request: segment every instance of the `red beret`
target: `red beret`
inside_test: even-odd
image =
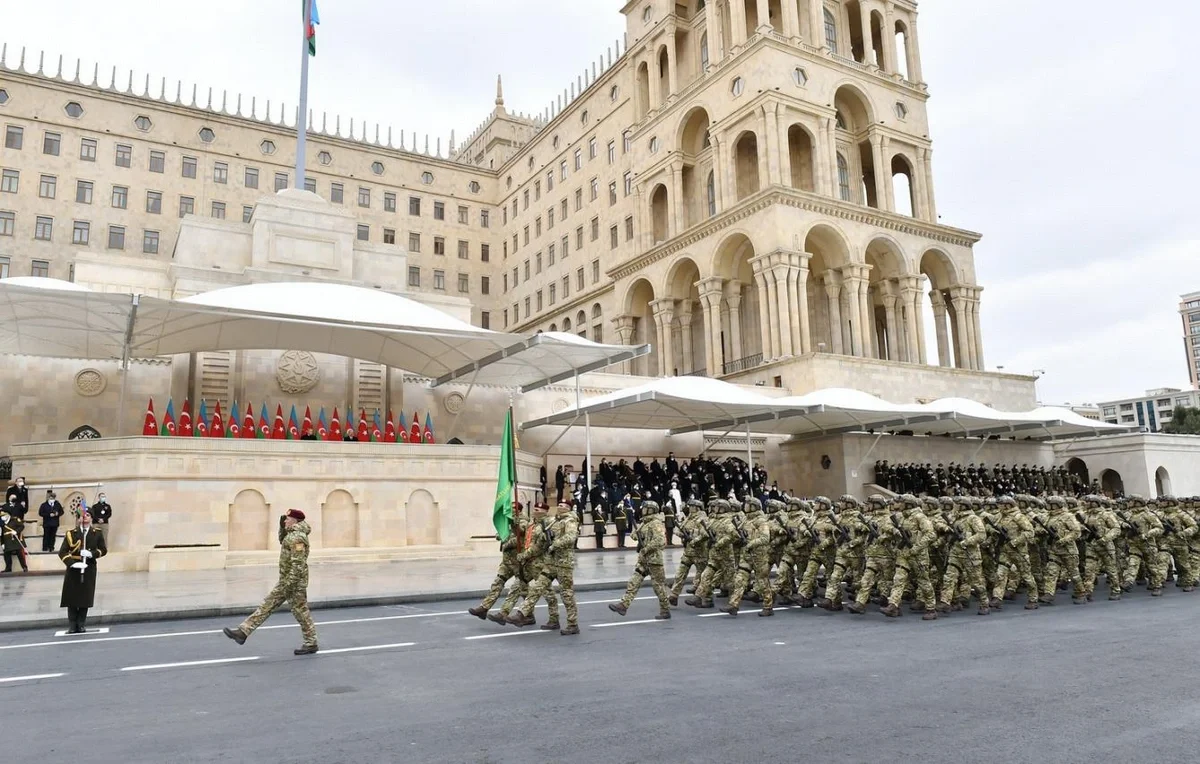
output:
[[[298,509],[289,509],[285,516],[301,521],[305,520],[305,513]]]

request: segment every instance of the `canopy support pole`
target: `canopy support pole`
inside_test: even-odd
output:
[[[971,459],[970,463],[974,463],[978,455],[981,451],[983,447],[987,444],[989,436],[985,435],[980,445],[974,452]]]
[[[128,371],[131,353],[132,336],[137,312],[141,296],[135,293],[132,297],[131,308],[127,323],[122,351],[121,370],[121,387],[119,397],[116,428],[116,437],[123,435],[125,416],[125,407],[128,385]]]
[[[590,512],[592,508],[590,502],[592,486],[591,475],[593,465],[592,464],[591,436],[590,431],[590,414],[585,414],[585,461],[587,466],[585,471],[586,483],[586,488],[585,505]]]
[[[747,458],[748,467],[751,472],[753,471],[753,464],[752,449],[750,433],[750,423],[747,421],[745,430],[746,436]]]
[[[866,464],[867,464],[873,451],[884,435],[882,432],[876,435],[871,445],[864,454],[857,467],[860,469]]]

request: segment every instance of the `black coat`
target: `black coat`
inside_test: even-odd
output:
[[[90,513],[95,523],[107,524],[110,520],[112,516],[112,510],[111,505],[106,502],[98,502],[90,507]]]
[[[74,528],[66,532],[58,555],[66,567],[64,577],[60,607],[89,608],[93,606],[97,575],[97,560],[107,554],[107,549],[104,534],[93,526],[85,535],[79,528]],[[79,552],[85,548],[94,555],[86,560],[87,568],[82,572],[70,566],[84,559]]]
[[[8,523],[0,522],[0,545],[4,552],[15,553],[20,552],[23,546],[18,536],[19,528],[13,526],[13,521],[11,518]]]
[[[28,488],[23,486],[19,487],[15,484],[8,487],[6,491],[6,498],[13,497],[14,501],[12,502],[16,507],[15,511],[10,509],[11,514],[23,517],[29,508]]]
[[[59,519],[66,513],[63,505],[56,501],[52,506],[49,502],[43,502],[39,509],[39,515],[42,519],[43,528],[57,528],[60,524]]]

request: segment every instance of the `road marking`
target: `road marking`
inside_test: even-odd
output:
[[[696,617],[707,618],[724,616],[728,616],[728,614],[723,612],[717,612],[713,613],[700,614]],[[790,606],[786,606],[782,607],[774,607],[773,610],[776,611],[780,611],[787,610],[791,609]]]
[[[82,635],[83,636],[94,634],[104,634],[109,633],[110,629],[107,627],[103,627],[99,628],[90,629]],[[66,630],[61,630],[56,632],[54,636],[59,637],[72,636],[82,636],[77,634],[73,634]]]
[[[251,661],[259,660],[260,656],[243,657],[194,661],[145,665],[125,667],[121,668],[120,671],[136,671],[169,668],[177,668]]]
[[[88,644],[117,641],[125,641],[222,634],[220,629],[135,635],[102,637],[79,640],[66,640],[8,645],[0,645],[0,650],[7,650],[54,646],[69,644]],[[419,618],[427,618],[458,615],[467,615],[465,610],[345,619],[315,622],[318,627],[347,624],[377,622]],[[299,629],[298,624],[286,624],[264,625],[259,630]],[[577,605],[607,604],[616,600],[579,601]],[[652,595],[635,597],[635,601],[642,600],[657,599]],[[546,609],[544,603],[537,605],[538,609]]]
[[[0,678],[0,683],[4,683],[24,681],[29,681],[56,678],[65,676],[65,673],[53,673],[49,674],[33,675],[17,677]]]
[[[657,619],[646,619],[644,620],[622,621],[592,625],[591,628],[604,628],[618,626],[655,623],[666,623],[665,619],[661,620]]]
[[[406,642],[402,643],[397,643],[346,648],[342,648],[326,650],[320,650],[317,655],[324,655],[374,650],[397,648],[401,648],[415,645],[417,643],[411,642]]]
[[[464,637],[463,639],[468,641],[526,635],[532,635],[553,633],[551,630],[534,630],[532,631],[511,631],[492,634],[479,635]]]

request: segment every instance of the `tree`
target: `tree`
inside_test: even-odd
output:
[[[1200,408],[1195,408],[1184,406],[1176,406],[1173,412],[1171,420],[1162,427],[1163,432],[1171,434],[1179,434],[1200,435]]]

